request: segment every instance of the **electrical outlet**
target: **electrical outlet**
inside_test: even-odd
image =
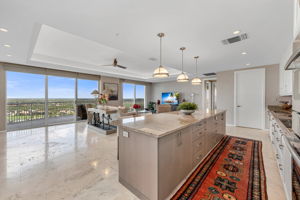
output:
[[[125,131],[123,131],[122,135],[124,136],[122,137],[127,137],[128,139],[129,135],[129,132]]]

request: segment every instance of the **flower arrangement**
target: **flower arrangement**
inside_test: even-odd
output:
[[[104,105],[106,105],[108,100],[109,99],[105,96],[107,95],[101,94],[100,93],[98,100],[99,104]]]
[[[141,107],[141,105],[137,104],[135,104],[131,107],[135,109],[140,109]]]

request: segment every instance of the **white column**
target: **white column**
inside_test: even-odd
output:
[[[6,129],[6,71],[5,71],[3,66],[0,62],[0,131],[5,131]]]

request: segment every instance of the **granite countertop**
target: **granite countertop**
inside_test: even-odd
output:
[[[295,136],[293,131],[292,128],[285,126],[281,120],[292,120],[292,111],[291,109],[287,110],[283,109],[282,108],[281,106],[273,105],[267,107],[269,111],[273,116],[278,124],[283,130],[285,132],[290,136]]]
[[[226,112],[223,110],[214,110],[206,112],[202,111],[197,111],[191,115],[185,115],[177,111],[173,112],[164,113],[133,117],[121,119],[114,121],[112,124],[123,128],[126,130],[131,130],[139,133],[148,135],[152,137],[159,138],[167,135],[201,121],[201,120],[209,118],[214,116],[219,113]]]

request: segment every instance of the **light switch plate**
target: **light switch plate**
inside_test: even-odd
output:
[[[129,135],[129,132],[125,131],[123,131],[123,137],[127,137],[128,139]]]

